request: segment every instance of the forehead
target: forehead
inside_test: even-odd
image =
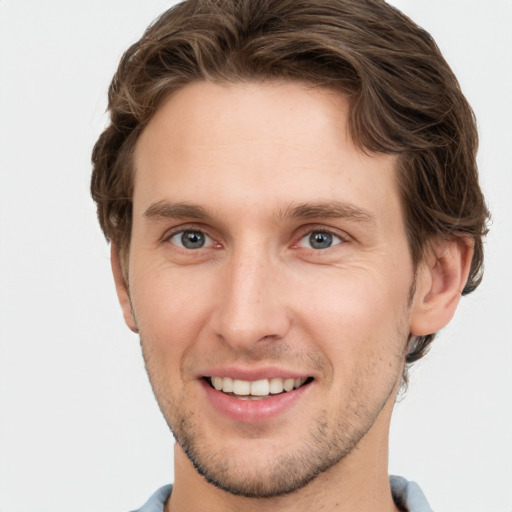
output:
[[[395,181],[395,157],[381,154],[369,155],[359,150],[351,139],[348,128],[349,103],[341,94],[292,82],[276,83],[215,84],[207,82],[198,82],[186,86],[172,95],[160,108],[141,135],[136,145],[134,161],[135,175],[134,213],[159,201],[200,203],[214,210],[256,209],[272,214],[293,204],[341,201],[366,209],[389,210],[393,204],[398,208],[398,196]]]

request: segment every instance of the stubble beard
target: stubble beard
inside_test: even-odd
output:
[[[161,410],[177,442],[197,471],[201,475],[212,485],[233,495],[251,498],[273,498],[286,495],[302,489],[320,475],[347,457],[371,428],[391,396],[396,393],[396,379],[388,378],[377,398],[370,400],[359,392],[364,388],[364,380],[368,378],[368,372],[362,372],[353,380],[346,404],[338,416],[333,418],[325,410],[315,418],[314,422],[300,441],[300,446],[292,452],[276,454],[270,459],[260,461],[257,467],[250,462],[251,438],[246,439],[248,457],[243,460],[236,460],[228,450],[224,450],[215,443],[215,439],[208,439],[193,410],[188,409],[186,399],[182,397],[176,400],[171,398],[162,382],[152,374],[152,357],[143,350],[147,370]]]
[[[286,495],[300,490],[347,456],[366,433],[372,423],[355,430],[348,425],[337,424],[337,435],[330,434],[328,422],[325,417],[316,419],[307,436],[301,443],[300,448],[293,453],[281,454],[270,460],[266,460],[256,468],[247,469],[248,463],[238,463],[229,455],[222,456],[214,447],[201,442],[201,437],[197,432],[192,417],[184,417],[174,428],[170,426],[176,440],[197,471],[208,482],[216,487],[233,495],[249,498],[274,498]]]
[[[233,460],[232,454],[222,454],[214,440],[208,440],[195,417],[194,411],[187,408],[186,398],[173,399],[165,384],[165,371],[159,375],[151,370],[159,367],[158,356],[151,353],[140,334],[142,351],[147,372],[161,411],[173,435],[196,470],[210,484],[233,495],[249,498],[274,498],[295,492],[305,487],[320,475],[345,459],[360,442],[372,427],[389,400],[396,398],[397,389],[401,379],[405,361],[405,356],[410,339],[408,324],[416,282],[414,277],[404,309],[404,314],[395,334],[395,351],[392,355],[393,360],[389,367],[395,367],[382,383],[377,397],[369,397],[361,393],[361,389],[366,389],[365,382],[372,378],[375,361],[369,361],[366,366],[355,375],[350,387],[346,404],[335,419],[330,420],[327,410],[318,415],[298,449],[294,453],[279,454],[255,468],[249,468],[250,462]]]

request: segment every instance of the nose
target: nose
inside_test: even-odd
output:
[[[279,272],[279,264],[273,260],[269,255],[262,252],[256,253],[235,255],[225,267],[219,291],[217,306],[212,316],[212,327],[215,335],[237,351],[242,352],[250,352],[265,342],[274,342],[285,337],[290,327],[291,321],[286,299],[287,289]]]

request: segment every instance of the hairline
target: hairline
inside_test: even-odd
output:
[[[361,140],[357,139],[352,132],[350,124],[350,117],[353,105],[352,93],[331,84],[324,84],[311,80],[292,77],[274,77],[256,76],[249,78],[234,76],[232,77],[206,77],[192,78],[167,91],[153,108],[150,115],[135,127],[125,140],[119,153],[126,155],[125,170],[128,174],[131,191],[129,202],[132,207],[135,187],[135,152],[140,138],[146,128],[155,116],[174,95],[190,85],[203,82],[229,86],[230,85],[295,84],[302,85],[309,90],[313,89],[333,93],[338,97],[345,98],[349,106],[348,114],[349,120],[347,127],[349,137],[359,150],[366,154],[376,153],[364,146]],[[414,273],[423,260],[433,236],[427,237],[421,240],[419,252],[414,250],[414,238],[407,227],[409,218],[406,206],[401,174],[403,169],[403,157],[408,151],[400,152],[380,152],[380,154],[393,154],[397,156],[394,166],[394,178],[409,249],[413,266]],[[131,209],[129,236],[124,240],[113,240],[119,252],[122,267],[126,266],[126,271],[123,267],[123,274],[128,284],[128,277],[129,255],[131,243],[131,233],[133,225],[133,209]],[[123,164],[122,160],[116,163]]]

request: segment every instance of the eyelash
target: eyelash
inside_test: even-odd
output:
[[[213,247],[216,248],[220,248],[221,244],[215,241],[213,237],[209,235],[205,229],[201,227],[193,226],[188,227],[181,226],[169,232],[168,232],[162,237],[162,241],[170,243],[177,247],[179,249],[185,251],[193,251],[194,249],[187,248],[179,245],[171,240],[180,235],[182,236],[186,233],[197,233],[202,235],[211,241],[206,247],[200,247],[194,250]]]
[[[300,247],[317,252],[323,251],[329,249],[330,249],[347,241],[339,234],[332,231],[328,229],[322,228],[317,228],[315,229],[311,229],[302,235],[299,239],[298,243],[294,244],[294,247]],[[323,248],[305,247],[300,245],[302,241],[309,237],[309,242],[313,234],[323,235],[327,235],[332,238],[333,243],[328,247]],[[338,241],[336,244],[333,239],[337,239]]]
[[[180,227],[173,230],[167,233],[162,237],[162,241],[170,243],[182,251],[190,252],[195,250],[212,248],[220,248],[223,246],[218,242],[202,227],[193,226],[187,227],[180,226]],[[293,250],[294,249],[302,248],[317,253],[322,252],[347,242],[349,237],[341,234],[330,229],[318,226],[319,227],[310,227],[306,230],[304,230],[292,245]],[[187,248],[171,240],[180,235],[187,233],[198,233],[209,239],[208,245],[195,248]],[[329,236],[338,241],[328,247],[324,248],[305,247],[300,245],[303,240],[307,237],[311,237],[315,233]]]

